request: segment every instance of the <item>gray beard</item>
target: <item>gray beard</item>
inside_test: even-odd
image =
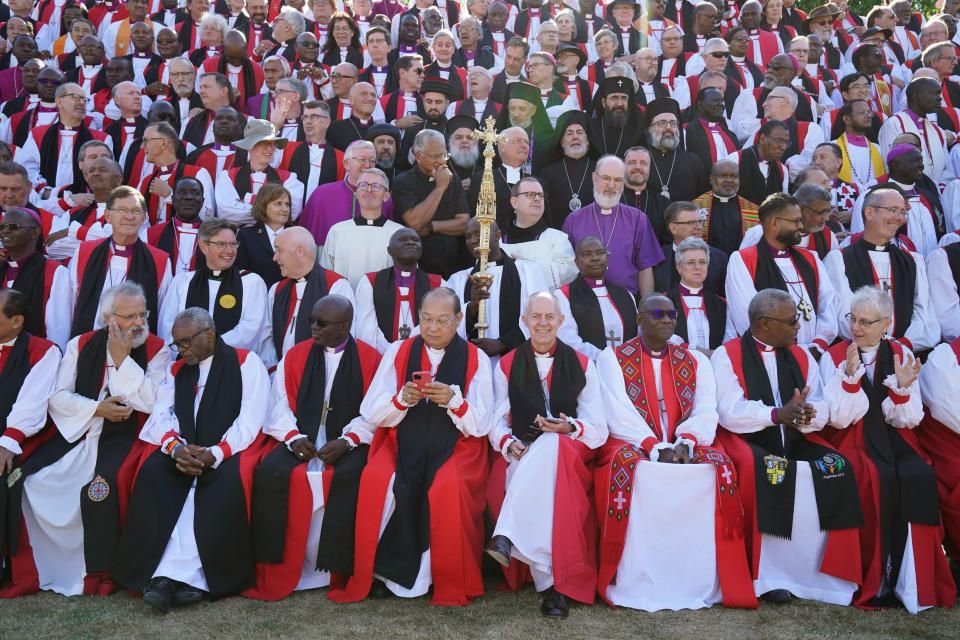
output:
[[[656,132],[651,130],[650,135],[652,146],[660,150],[665,153],[672,151],[678,147],[679,143],[678,137],[674,136],[668,141],[665,138],[664,134]]]
[[[378,158],[375,164],[377,168],[384,170],[389,170],[393,169],[396,157],[392,156],[388,159],[382,158]]]
[[[480,156],[479,147],[476,147],[469,151],[453,150],[450,153],[450,157],[454,164],[459,167],[472,170]]]

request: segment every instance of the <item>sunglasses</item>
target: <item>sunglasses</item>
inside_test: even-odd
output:
[[[710,55],[715,58],[720,59],[729,57],[729,52],[711,52]]]
[[[654,309],[646,312],[655,320],[661,320],[666,317],[674,321],[678,316],[678,312],[674,309],[667,310],[663,309]]]

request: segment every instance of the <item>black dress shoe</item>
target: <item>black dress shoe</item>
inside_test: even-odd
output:
[[[374,579],[371,585],[370,593],[370,597],[376,599],[383,599],[391,597],[393,594],[382,580]]]
[[[761,597],[766,601],[779,604],[787,603],[791,601],[794,596],[791,592],[785,589],[775,589],[764,593]]]
[[[197,603],[203,600],[205,593],[201,590],[186,584],[177,582],[176,589],[172,601],[172,607],[181,607]]]
[[[176,585],[174,581],[165,577],[158,577],[152,579],[145,588],[143,594],[143,600],[149,604],[155,611],[162,614],[166,614],[171,608],[176,590]]]
[[[541,605],[541,612],[543,616],[553,618],[563,619],[568,617],[569,611],[569,603],[567,597],[557,592],[552,587],[548,589]]]
[[[502,535],[498,535],[493,537],[485,549],[486,553],[504,567],[509,567],[511,562],[512,544],[508,538]]]

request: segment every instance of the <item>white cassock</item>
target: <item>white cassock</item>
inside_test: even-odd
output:
[[[941,201],[945,216],[945,228],[949,235],[960,228],[960,180],[951,180],[941,195]],[[943,246],[942,240],[939,246]]]
[[[539,265],[548,279],[548,283],[552,289],[557,289],[575,279],[579,272],[574,262],[575,257],[568,235],[560,230],[547,227],[534,241],[515,243],[508,243],[504,237],[500,244],[501,250],[516,260],[530,260]]]
[[[338,222],[331,227],[319,258],[320,265],[326,269],[330,269],[341,275],[349,281],[351,286],[355,288],[366,273],[377,271],[391,266],[393,262],[387,251],[392,234],[407,227],[383,217],[378,209],[378,220],[369,220],[358,217]]]
[[[524,302],[531,294],[550,289],[549,281],[537,263],[520,260],[515,262],[518,272],[521,286],[520,297],[520,308],[522,316]],[[490,296],[486,305],[486,320],[489,326],[486,330],[485,337],[495,339],[499,338],[501,334],[499,322],[500,283],[503,266],[490,263],[486,269],[493,277],[489,290]],[[472,268],[468,268],[452,274],[449,280],[449,285],[457,294],[461,302],[461,306],[465,309],[464,290]],[[466,313],[458,329],[460,336],[466,338]],[[520,320],[519,326],[525,337],[529,338],[529,332]]]
[[[881,155],[884,159],[893,146],[893,140],[904,132],[916,134],[921,141],[924,163],[924,173],[937,182],[951,172],[948,163],[948,152],[944,130],[928,118],[922,118],[923,132],[906,111],[894,114],[885,120],[879,131],[878,140]]]
[[[805,319],[804,314],[800,311],[800,328],[796,342],[803,347],[815,346],[821,351],[825,351],[837,336],[838,306],[837,295],[823,263],[812,253],[816,265],[818,294],[817,312],[810,311],[810,320]],[[741,335],[749,328],[748,307],[750,301],[757,292],[753,279],[739,251],[732,253],[728,262],[725,287],[727,295],[727,319],[726,340]],[[801,304],[801,298],[811,305],[806,287],[791,258],[787,256],[773,259],[786,284],[788,292],[797,304]]]
[[[74,290],[71,286],[69,273],[65,266],[57,266],[54,273],[48,299],[44,307],[44,326],[47,339],[57,344],[61,351],[65,349],[70,337],[70,332],[72,323]],[[4,288],[12,288],[16,279],[10,279],[2,284]],[[7,264],[11,267],[16,267],[18,262],[8,259]]]
[[[608,337],[612,335],[616,339],[607,341],[605,347],[619,347],[624,341],[624,326],[622,316],[610,297],[604,281],[584,280],[591,284],[591,290],[597,298],[603,321],[603,335]],[[579,334],[579,328],[571,310],[569,298],[559,289],[554,292],[564,319],[558,331],[558,338],[566,344],[595,361],[603,350],[583,340]],[[635,318],[637,312],[634,306],[633,313]]]
[[[270,286],[268,294],[267,307],[266,312],[269,325],[269,330],[265,338],[265,343],[260,350],[264,363],[268,368],[276,365],[278,360],[273,341],[273,332],[277,329],[272,326],[272,316],[275,298],[278,287],[284,280]],[[306,277],[300,279],[295,283],[296,295],[296,300],[292,314],[289,321],[284,329],[284,339],[282,349],[283,355],[296,344],[295,331],[297,319],[301,311],[300,305],[306,285]],[[354,305],[354,296],[353,291],[346,279],[339,279],[329,289],[328,294],[340,295],[346,297]],[[351,330],[351,334],[357,337],[355,325]],[[308,314],[312,313],[312,309],[306,309],[302,311]]]
[[[177,245],[177,253],[176,262],[174,266],[174,276],[194,271],[191,264],[195,265],[194,258],[197,247],[200,222],[192,223],[181,222],[178,218],[174,218],[173,222],[175,226],[175,234]]]
[[[269,337],[269,319],[267,311],[267,288],[260,276],[252,272],[247,272],[241,276],[242,290],[242,301],[237,301],[241,306],[241,316],[235,327],[219,335],[225,342],[235,348],[259,352]],[[177,314],[185,309],[189,285],[196,273],[186,272],[178,275],[174,278],[160,311],[158,322],[158,335],[166,342],[172,342],[172,327]],[[213,318],[218,299],[217,295],[221,284],[220,280],[208,279],[209,290],[207,310]],[[220,273],[214,270],[213,275]]]
[[[195,493],[198,481],[194,480],[153,577],[167,577],[203,591],[209,591],[202,565],[194,529]],[[270,394],[270,382],[265,368],[257,355],[251,351],[240,366],[242,381],[240,413],[221,439],[229,446],[232,455],[237,455],[251,444],[259,433],[266,417]],[[140,434],[140,439],[151,444],[163,445],[164,436],[171,432],[180,434],[179,423],[174,412],[175,383],[169,368],[157,393],[154,410]],[[199,375],[194,406],[194,418],[200,405],[213,359],[212,355],[199,363]],[[216,458],[212,468],[217,468],[224,459],[223,449],[217,444],[207,450]]]
[[[251,190],[241,200],[233,182],[227,179],[218,179],[214,190],[216,195],[217,216],[228,219],[241,226],[248,226],[256,222],[251,215],[253,199],[266,180],[266,172],[251,172]],[[303,205],[304,185],[292,171],[283,184],[291,196],[291,220],[296,220],[300,215]]]
[[[101,301],[103,296],[109,289],[126,281],[129,264],[129,258],[115,254],[112,247],[116,245],[111,244],[108,266],[104,279],[101,295]],[[164,300],[172,279],[170,262],[168,257],[162,276],[158,274],[160,281],[158,289],[157,302],[158,310],[162,308]],[[78,246],[76,252],[70,262],[69,269],[71,292],[74,300],[74,304],[79,293],[80,279],[77,273],[80,247]],[[98,305],[94,322],[93,329],[98,329],[103,327],[100,309]],[[91,274],[94,278],[97,274]]]
[[[494,400],[489,441],[507,460],[505,496],[493,535],[504,535],[513,545],[511,555],[528,565],[537,591],[541,592],[554,584],[552,556],[554,511],[560,438],[575,438],[591,449],[597,449],[607,440],[608,431],[603,399],[595,365],[591,360],[584,371],[586,382],[577,399],[577,419],[570,418],[577,429],[570,434],[544,433],[535,440],[519,460],[505,453],[511,442],[510,407],[507,378],[498,361],[493,373],[493,394]],[[544,395],[547,418],[560,418],[550,414],[550,380],[554,357],[533,352]]]
[[[912,315],[909,326],[903,335],[917,352],[929,349],[936,345],[940,338],[940,329],[934,306],[931,299],[923,257],[916,253],[903,250],[913,258],[916,264],[916,280]],[[850,339],[849,325],[843,318],[850,310],[850,303],[853,293],[849,285],[842,252],[832,252],[828,255],[825,263],[837,293],[837,311],[839,334],[843,339]],[[868,250],[876,277],[877,286],[894,291],[889,253],[885,251]],[[899,332],[895,317],[889,333]]]
[[[845,374],[846,361],[836,365],[828,354],[820,360],[820,374],[823,381],[823,395],[830,409],[830,426],[837,429],[845,429],[853,426],[865,416],[869,409],[870,402],[865,392],[859,385],[865,372],[869,381],[873,384],[878,347],[861,349],[861,364],[853,376],[849,377]],[[899,429],[915,429],[924,416],[920,385],[916,382],[906,389],[899,387],[895,374],[890,374],[882,383],[895,394],[909,396],[909,401],[896,405],[890,397],[884,397],[881,407],[884,419],[890,426]],[[911,526],[907,525],[907,535],[900,572],[893,591],[909,612],[915,614],[930,607],[919,605],[915,558],[913,546]],[[843,389],[842,382],[858,386],[856,392],[851,393]],[[904,357],[912,352],[904,345]]]
[[[929,355],[920,372],[919,381],[923,403],[929,411],[932,418],[941,423],[960,438],[960,405],[957,401],[957,391],[960,387],[960,365],[951,344],[939,344]]]
[[[55,177],[55,183],[48,186],[57,187],[74,183],[73,164],[73,148],[76,137],[77,131],[62,130],[59,135],[58,156],[58,162]],[[41,159],[39,147],[34,135],[29,135],[23,147],[15,150],[14,160],[20,164],[27,170],[29,179],[35,187],[42,184],[46,184],[47,180],[40,173]],[[113,151],[111,138],[107,137],[102,142]]]
[[[126,404],[139,412],[150,413],[170,358],[170,350],[162,347],[148,363],[144,372],[129,355],[117,368],[108,350],[105,363],[106,371],[96,400],[75,393],[79,336],[69,341],[60,369],[55,390],[49,401],[50,415],[64,440],[79,443],[56,462],[31,475],[24,483],[23,512],[42,589],[52,590],[64,595],[81,595],[86,572],[80,498],[82,487],[94,478],[99,439],[104,419],[94,415],[100,402],[108,396],[121,396]]]
[[[374,347],[379,353],[384,353],[392,343],[383,333],[379,326],[377,319],[373,288],[368,278],[364,277],[359,280],[355,290],[355,299],[354,330],[357,338]],[[420,334],[418,319],[414,319],[415,303],[411,306],[410,297],[410,287],[404,287],[396,286],[396,296],[399,301],[398,318],[398,324],[400,328],[406,326],[410,328],[409,338]],[[411,276],[413,272],[401,272],[401,277]],[[445,287],[449,286],[447,282],[441,279],[440,286]]]
[[[5,416],[7,427],[0,435],[0,446],[15,454],[22,454],[21,442],[41,431],[47,422],[48,402],[56,387],[61,356],[59,348],[48,348],[46,352],[28,372],[17,394],[9,413]],[[5,343],[0,343],[0,349],[10,350],[14,345],[18,336]],[[11,433],[17,430],[21,435]],[[17,435],[19,439],[14,439],[13,435]]]
[[[744,233],[739,249],[743,249],[755,245],[763,238],[763,231],[762,226],[757,225],[748,229]],[[815,253],[816,249],[812,234],[806,234],[802,236],[800,243],[796,247],[806,249]],[[830,229],[825,227],[824,230],[830,237],[830,246],[832,251],[838,248],[840,243],[836,236]]]
[[[490,381],[491,377],[489,358],[477,357],[477,369],[472,377],[465,399],[457,385],[452,385],[454,396],[446,407],[446,414],[463,437],[483,437],[487,435],[490,426],[487,418],[492,405],[489,399],[493,396]],[[398,391],[395,363],[397,352],[404,341],[398,341],[389,347],[360,407],[360,414],[367,423],[383,428],[395,428],[406,415],[406,409],[400,411],[396,405],[405,406]],[[426,594],[432,583],[430,547],[423,552],[418,573],[413,587],[408,589],[390,580],[381,578],[390,591],[398,596],[412,598]],[[382,534],[395,509],[394,485],[395,473],[390,480],[386,493],[379,534]],[[430,363],[431,379],[435,378],[436,372],[446,350],[431,349],[424,341],[424,346]],[[461,407],[465,400],[469,406],[461,418],[453,412]]]
[[[937,293],[930,300],[940,328],[940,338],[943,342],[950,343],[960,336],[960,296],[958,296],[958,284],[954,278],[945,248],[938,248],[927,256],[926,273],[930,289]]]
[[[322,477],[325,465],[319,458],[314,457],[308,463],[306,475],[313,497],[313,505],[301,577],[295,590],[311,589],[328,586],[330,581],[329,572],[316,569],[317,554],[325,507]],[[283,360],[278,364],[272,390],[270,410],[263,428],[264,433],[284,443],[288,448],[293,441],[307,436],[301,434],[285,439],[292,432],[298,432],[297,419],[290,407],[287,395]],[[324,348],[325,372],[325,388],[324,403],[329,404],[331,390],[344,350],[338,352],[333,348]],[[343,434],[353,433],[359,440],[360,444],[370,445],[377,425],[367,422],[362,416],[358,416],[344,427]],[[321,422],[313,445],[318,449],[327,443],[325,422]],[[351,450],[357,446],[351,438],[342,437]]]
[[[665,434],[649,453],[651,461],[641,461],[636,470],[630,495],[630,514],[623,552],[615,578],[607,588],[606,596],[615,605],[650,611],[704,608],[722,601],[716,558],[715,529],[716,471],[712,464],[661,464],[657,462],[660,448],[687,443],[692,456],[695,443],[681,436],[670,442]],[[623,371],[613,350],[605,349],[596,362],[611,436],[643,449],[643,441],[656,436],[626,394]],[[689,416],[674,431],[695,435],[698,445],[707,446],[713,443],[717,427],[716,392],[713,370],[707,357],[692,349],[688,351],[697,362],[696,390]],[[661,402],[660,425],[669,424],[662,400],[661,358],[651,358],[658,398]]]
[[[850,605],[857,584],[819,572],[827,542],[828,532],[820,531],[819,518],[809,461],[792,461],[796,466],[796,487],[791,540],[763,534],[758,573],[754,582],[755,593],[759,595],[778,589],[785,589],[800,598],[817,600],[831,604]],[[729,431],[746,436],[771,426],[771,407],[761,401],[747,400],[725,348],[718,348],[711,358],[717,385],[718,411],[721,424]],[[829,416],[829,408],[823,397],[817,362],[807,353],[808,365],[805,385],[811,388],[805,400],[816,408],[816,417],[800,429],[804,433],[819,431],[825,426]],[[783,405],[779,392],[775,351],[760,351],[777,407]]]
[[[66,237],[57,240],[46,247],[46,253],[49,258],[66,262],[71,259],[80,243],[87,239],[87,234],[93,226],[103,227],[103,223],[97,226],[96,222],[88,227],[84,227],[77,221],[70,221],[66,211],[62,214],[58,214],[57,218],[63,218],[66,225],[59,228],[66,228],[68,232]],[[96,211],[91,214],[97,222],[105,216],[105,203],[96,203]],[[59,226],[56,218],[50,230],[55,226]],[[141,239],[146,243],[146,236],[142,235]]]

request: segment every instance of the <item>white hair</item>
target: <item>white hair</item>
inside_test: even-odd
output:
[[[531,303],[537,299],[541,299],[545,298],[550,300],[553,302],[555,310],[558,314],[561,312],[559,302],[555,294],[549,290],[541,290],[543,291],[536,292],[530,295],[525,302],[523,315],[529,314]]]
[[[283,6],[280,11],[280,15],[289,21],[295,37],[306,30],[305,15],[298,10],[289,6]]]
[[[264,59],[263,63],[264,67],[268,62],[275,61],[279,61],[284,69],[284,72],[288,77],[291,73],[291,67],[289,61],[285,57],[277,55],[273,55]]]
[[[109,316],[115,311],[116,298],[128,298],[138,297],[146,303],[146,297],[143,287],[138,283],[131,281],[125,281],[108,289],[103,295],[100,304],[101,319],[104,325],[108,325]]]
[[[443,134],[438,131],[427,129],[425,129],[416,134],[412,147],[414,153],[422,152],[430,141],[437,141],[446,149],[446,142]]]
[[[176,315],[174,320],[174,324],[187,319],[192,321],[197,330],[201,331],[209,329],[215,329],[214,320],[207,310],[199,307],[191,307],[185,309]]]
[[[675,263],[679,264],[685,254],[694,251],[704,251],[708,262],[710,258],[710,247],[702,238],[695,236],[690,236],[680,242],[675,251]]]
[[[876,286],[863,286],[855,291],[852,296],[850,303],[850,310],[866,310],[871,309],[877,312],[881,318],[892,318],[894,314],[894,304],[891,297],[882,289]]]
[[[199,27],[202,28],[211,25],[216,27],[221,32],[221,36],[224,37],[229,29],[228,21],[223,16],[211,12],[204,15],[199,22]]]

